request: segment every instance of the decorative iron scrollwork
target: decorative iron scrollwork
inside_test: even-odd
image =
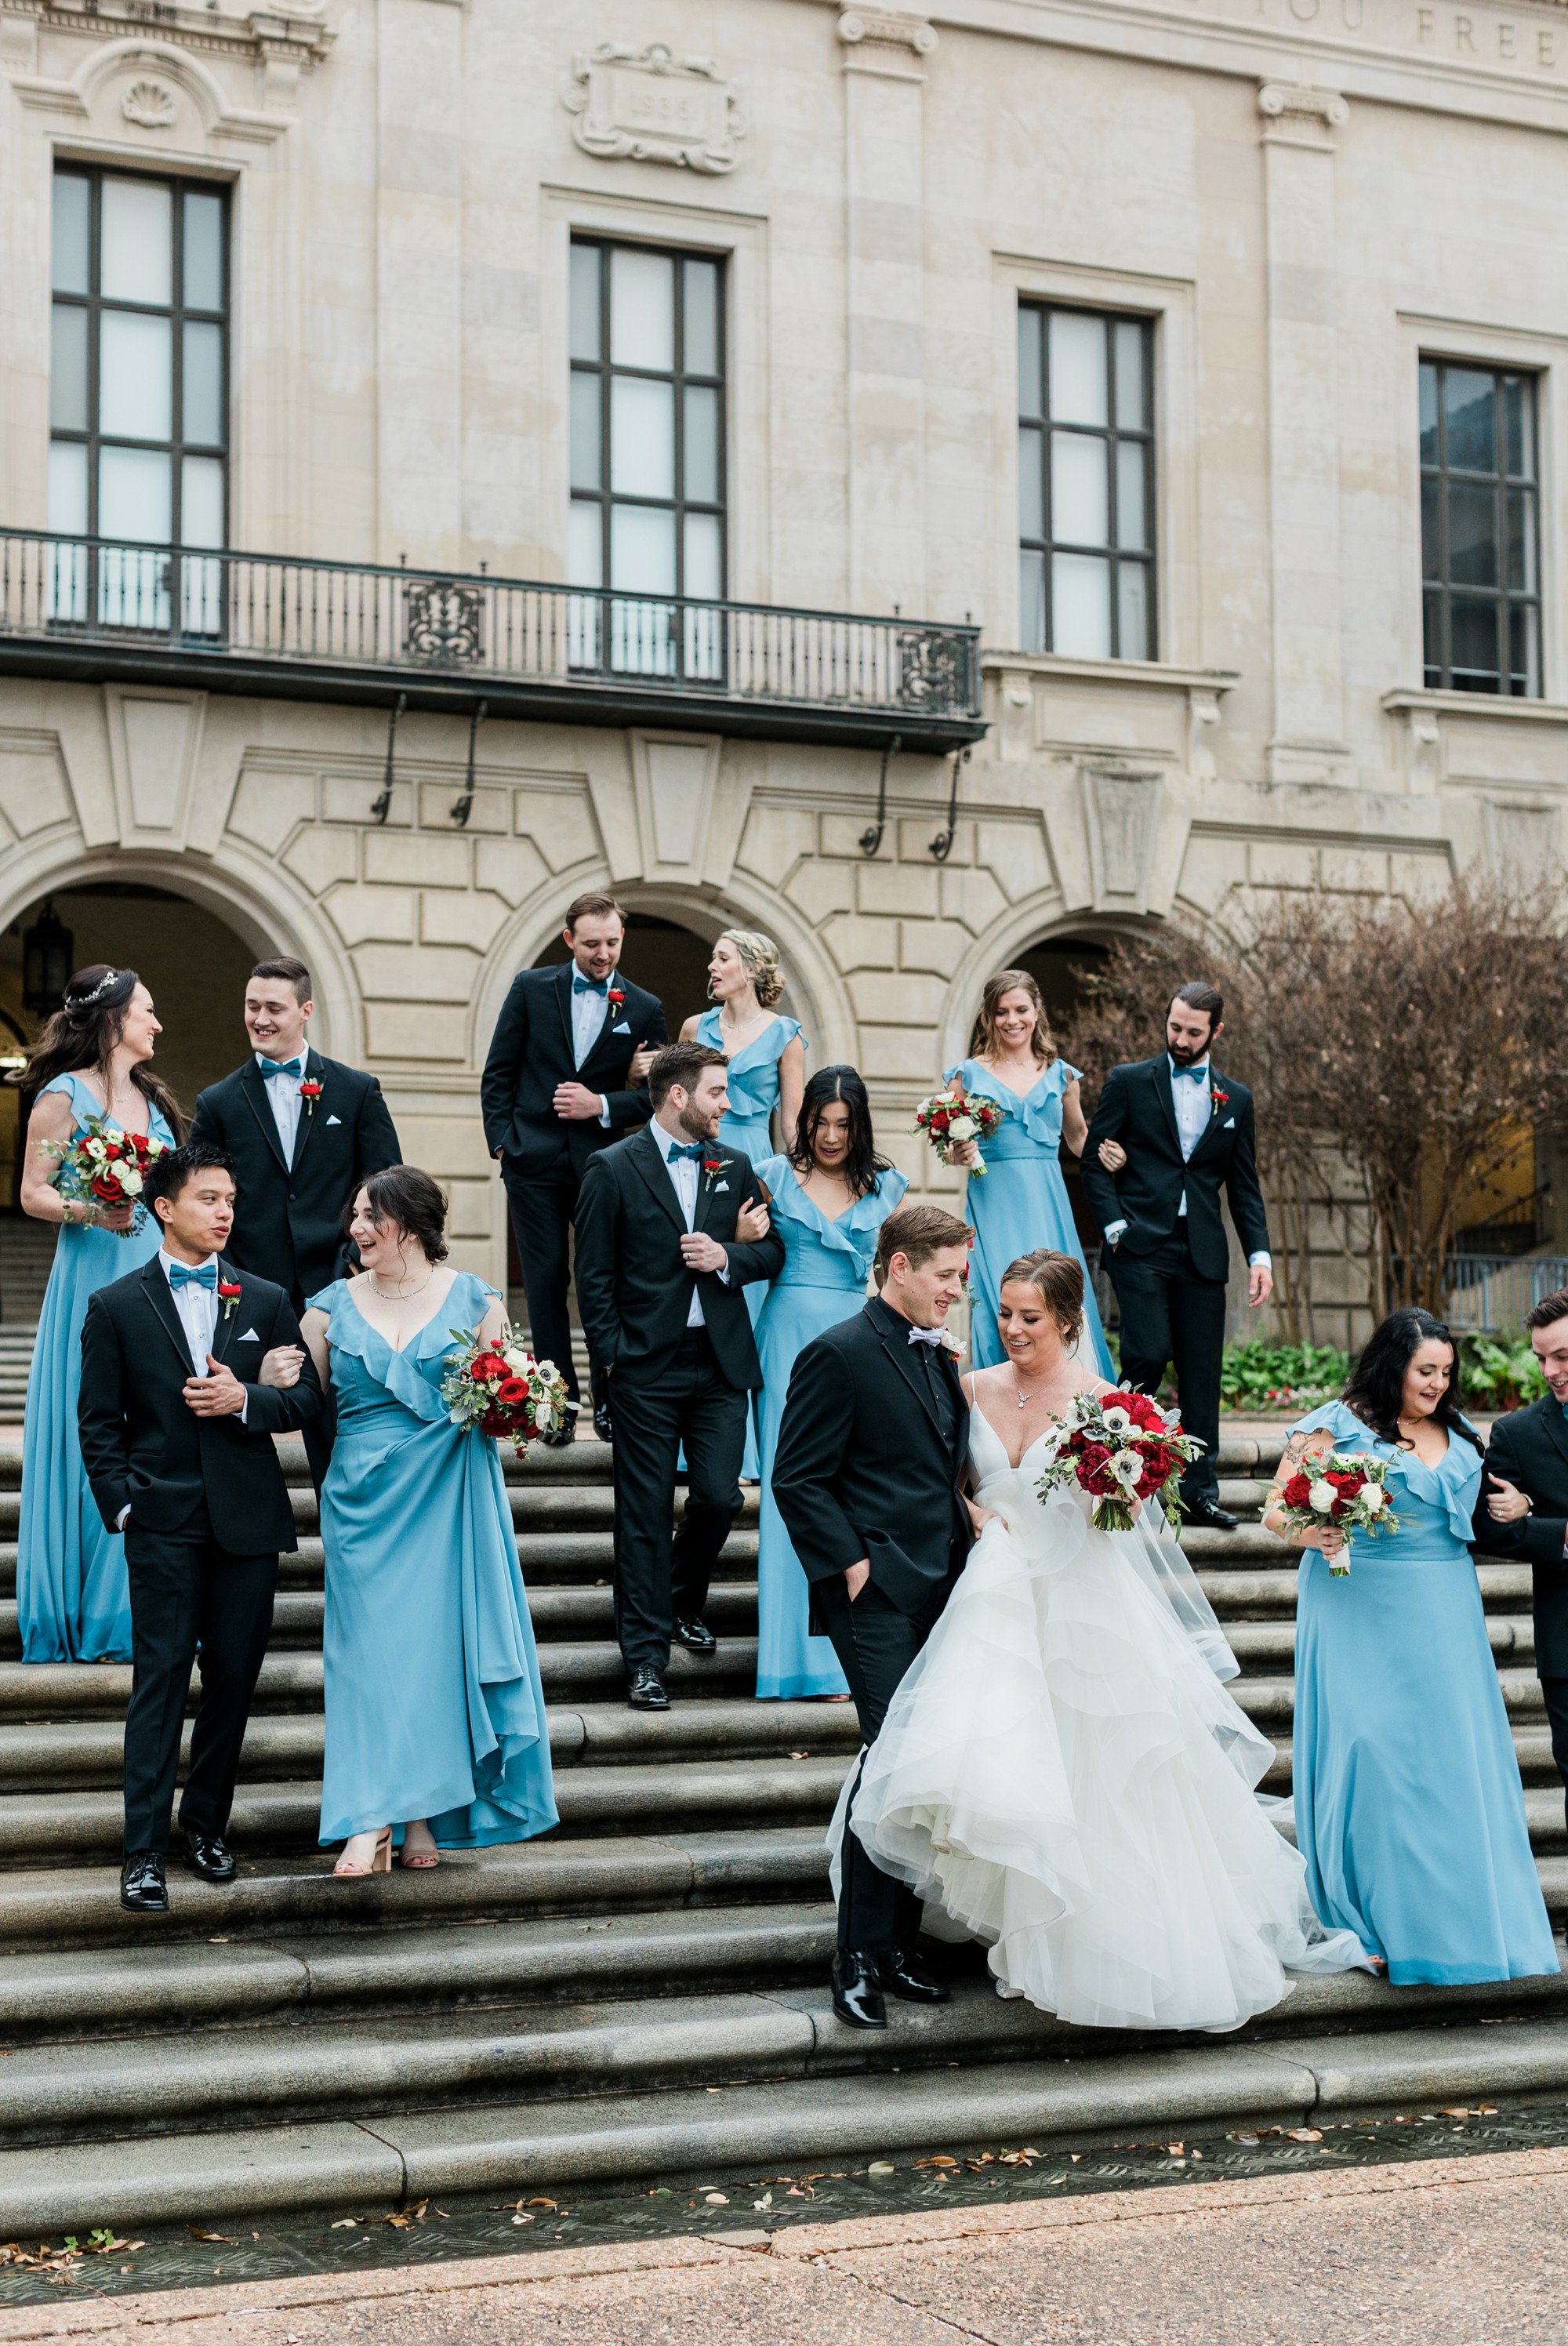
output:
[[[972,645],[968,636],[920,629],[899,629],[897,636],[898,668],[898,698],[901,705],[932,713],[966,713],[971,704]]]
[[[431,666],[449,667],[472,665],[483,659],[483,589],[477,586],[443,579],[412,580],[406,586],[405,656]]]

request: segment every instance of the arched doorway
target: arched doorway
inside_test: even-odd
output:
[[[136,968],[151,992],[163,1028],[157,1056],[158,1072],[188,1112],[199,1091],[237,1065],[248,1046],[240,1016],[245,982],[258,956],[254,948],[207,906],[158,884],[140,880],[66,882],[47,898],[70,936],[69,966],[76,969],[98,962]],[[25,907],[0,935],[0,1027],[5,1038],[35,1035],[41,1021],[23,1005],[23,939],[46,900]],[[15,1211],[23,1097],[14,1084],[0,1087],[0,1165],[5,1168],[0,1208]]]

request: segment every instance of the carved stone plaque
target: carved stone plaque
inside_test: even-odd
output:
[[[711,60],[692,56],[678,58],[662,43],[641,47],[607,42],[575,57],[565,97],[576,144],[591,156],[665,162],[712,175],[735,168],[738,141],[745,129],[737,92]]]

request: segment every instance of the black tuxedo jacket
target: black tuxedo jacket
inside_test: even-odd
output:
[[[259,1555],[294,1549],[299,1545],[289,1493],[272,1435],[311,1426],[321,1415],[324,1396],[308,1352],[296,1386],[283,1391],[255,1382],[263,1355],[275,1345],[301,1343],[299,1322],[289,1298],[278,1285],[246,1272],[227,1258],[220,1261],[219,1279],[241,1286],[231,1311],[220,1297],[212,1351],[248,1388],[247,1417],[198,1418],[181,1397],[193,1366],[166,1275],[156,1256],[139,1270],[97,1291],[89,1301],[83,1330],[78,1416],[80,1448],[96,1504],[111,1532],[127,1502],[135,1526],[151,1532],[175,1533],[205,1504],[218,1545],[233,1555]]]
[[[292,1164],[286,1162],[262,1076],[254,1058],[198,1096],[189,1137],[223,1148],[236,1166],[237,1198],[229,1258],[241,1268],[305,1300],[326,1287],[351,1266],[342,1215],[366,1176],[402,1162],[398,1137],[375,1077],[309,1049],[305,1078],[323,1086],[313,1105],[301,1100]]]
[[[1222,1188],[1245,1254],[1269,1250],[1266,1211],[1257,1178],[1253,1097],[1245,1086],[1210,1066],[1209,1088],[1227,1095],[1224,1101],[1212,1100],[1209,1120],[1188,1161],[1183,1159],[1173,1100],[1168,1056],[1163,1052],[1156,1059],[1117,1066],[1109,1074],[1089,1127],[1081,1165],[1084,1189],[1102,1230],[1120,1219],[1128,1224],[1117,1245],[1135,1257],[1153,1253],[1176,1232],[1182,1192],[1187,1197],[1187,1237],[1195,1266],[1203,1278],[1223,1281],[1228,1273],[1228,1249],[1219,1207]],[[1127,1150],[1128,1163],[1114,1177],[1098,1163],[1100,1143],[1115,1139]]]
[[[674,1353],[686,1331],[693,1287],[699,1290],[708,1333],[724,1377],[738,1390],[758,1390],[762,1379],[743,1285],[774,1278],[783,1267],[786,1247],[775,1229],[761,1240],[741,1244],[733,1239],[737,1217],[746,1200],[765,1198],[766,1189],[748,1158],[715,1142],[699,1171],[694,1227],[726,1246],[729,1280],[687,1270],[678,1249],[686,1227],[669,1175],[653,1134],[647,1128],[592,1157],[585,1171],[575,1213],[575,1275],[579,1310],[593,1357],[619,1371],[632,1368],[640,1374]]]
[[[1564,1560],[1564,1540],[1568,1534],[1568,1416],[1550,1393],[1535,1402],[1499,1419],[1493,1426],[1487,1452],[1487,1467],[1524,1491],[1533,1504],[1531,1515],[1512,1525],[1493,1523],[1487,1511],[1488,1478],[1483,1478],[1472,1526],[1477,1553],[1528,1563],[1533,1567],[1533,1605],[1536,1666],[1542,1678],[1568,1677],[1568,1564]]]
[[[626,999],[617,1016],[612,1005],[583,1066],[574,1060],[572,1009],[573,961],[555,967],[521,971],[514,979],[498,1019],[481,1081],[481,1106],[487,1147],[499,1151],[524,1175],[570,1168],[581,1175],[590,1158],[627,1129],[647,1121],[651,1112],[646,1087],[627,1087],[630,1059],[645,1043],[658,1048],[668,1040],[664,1010],[657,997],[616,973],[609,981],[622,989]],[[564,1121],[555,1115],[552,1102],[558,1085],[576,1080],[606,1097],[610,1127],[594,1121]]]
[[[772,1491],[809,1582],[823,1582],[865,1558],[876,1586],[911,1617],[939,1610],[973,1539],[971,1520],[961,1490],[967,1460],[968,1412],[952,1356],[943,1349],[935,1353],[955,1397],[956,1438],[950,1448],[911,1350],[908,1322],[879,1299],[804,1347],[793,1367],[772,1470]]]

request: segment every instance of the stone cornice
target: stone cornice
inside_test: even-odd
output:
[[[305,71],[324,59],[336,39],[316,7],[251,8],[241,14],[227,15],[204,6],[179,5],[178,0],[0,0],[0,36],[11,26],[23,35],[29,23],[38,30],[69,34],[98,43],[137,36],[165,39],[188,51],[239,56],[253,64],[285,63]],[[0,53],[13,49],[15,42],[0,39]]]

